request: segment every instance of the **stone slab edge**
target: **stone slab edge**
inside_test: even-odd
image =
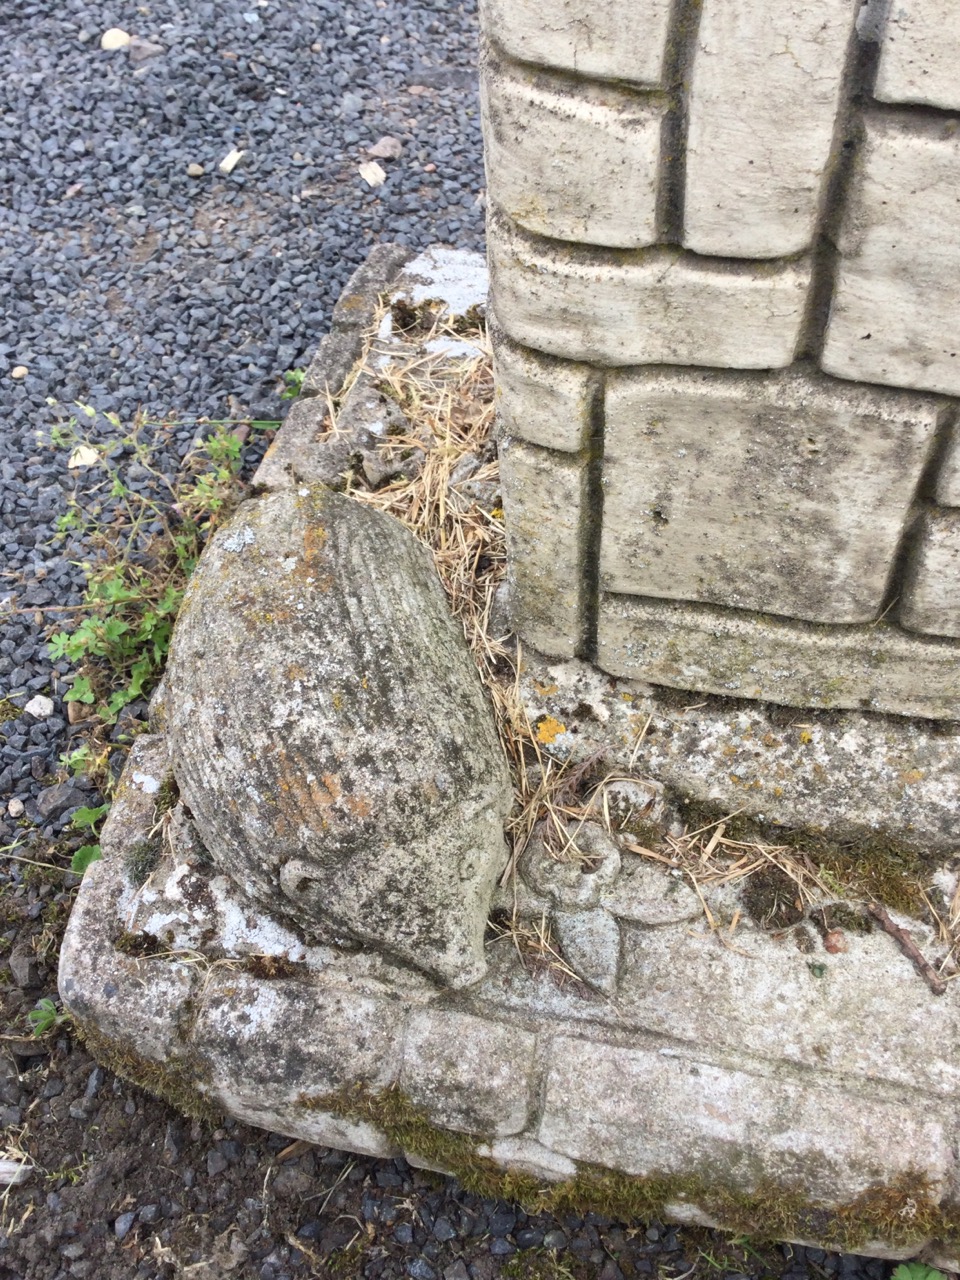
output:
[[[520,1011],[465,992],[456,997],[426,987],[415,998],[378,983],[361,989],[346,974],[320,969],[268,980],[244,971],[242,963],[200,970],[193,958],[134,956],[114,944],[135,892],[126,868],[127,854],[155,822],[153,798],[167,766],[164,739],[150,736],[135,744],[104,840],[105,858],[91,867],[80,888],[61,952],[60,989],[65,1005],[111,1067],[176,1104],[194,1097],[245,1121],[304,1140],[386,1159],[403,1153],[415,1164],[436,1168],[428,1136],[464,1134],[460,1151],[467,1162],[479,1156],[547,1183],[570,1178],[572,1169],[612,1169],[641,1176],[694,1175],[709,1168],[764,1168],[774,1182],[800,1180],[812,1202],[840,1205],[881,1176],[904,1177],[919,1160],[946,1207],[960,1199],[955,1109],[931,1104],[931,1096],[873,1081],[855,1085],[832,1072],[768,1063],[701,1044],[680,1046],[672,1036],[572,1024],[530,1004]],[[877,1240],[856,1247],[880,1257],[906,1258],[922,1250],[925,1261],[955,1270],[954,1251],[919,1233],[908,1246]],[[428,1137],[399,1142],[376,1102],[397,1085]],[[713,1225],[718,1219],[689,1192],[680,1207],[684,1220]],[[374,1101],[369,1115],[352,1103],[356,1098]],[[837,1179],[821,1177],[825,1162],[833,1166]]]
[[[596,664],[612,675],[671,687],[809,708],[871,710],[903,716],[943,720],[960,720],[960,649],[955,642],[907,634],[883,623],[847,626],[822,626],[744,612],[736,613],[706,606],[605,594],[600,599]],[[843,672],[835,677],[824,677],[823,671]]]
[[[373,322],[380,296],[389,289],[402,269],[414,256],[414,251],[406,246],[388,243],[375,246],[365,261],[351,276],[333,311],[330,331],[324,337],[304,376],[299,400],[338,395],[362,352],[364,335]],[[253,478],[253,488],[279,488],[294,482],[296,462],[308,452],[314,440],[315,424],[313,415],[290,413]]]

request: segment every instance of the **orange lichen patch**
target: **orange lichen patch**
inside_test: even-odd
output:
[[[534,681],[534,687],[537,693],[542,696],[549,696],[558,692],[558,687],[555,683],[547,685]]]
[[[323,783],[332,799],[332,803],[339,799],[342,793],[342,787],[338,774],[327,773],[322,776]]]
[[[310,523],[305,526],[303,537],[304,550],[303,561],[303,571],[310,573],[315,573],[321,563],[325,563],[326,544],[328,537],[327,530],[321,525],[317,523]]]
[[[372,815],[372,805],[370,801],[364,797],[356,796],[345,796],[344,801],[352,816],[363,819]]]
[[[279,781],[278,790],[285,800],[292,801],[301,812],[319,809],[329,809],[335,804],[340,794],[339,782],[333,775],[327,775],[335,784],[335,791],[315,779],[309,782],[297,776],[288,776]]]
[[[923,770],[913,769],[902,772],[900,776],[903,782],[907,785],[911,785],[920,782],[924,776]]]
[[[543,745],[551,745],[562,734],[566,732],[566,726],[551,716],[545,716],[536,726],[536,740]]]

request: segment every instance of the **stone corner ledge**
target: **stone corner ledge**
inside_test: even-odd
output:
[[[911,717],[946,720],[960,719],[960,643],[911,635],[888,623],[840,626],[803,623],[770,616],[660,600],[609,594],[600,597],[597,664],[612,675],[671,687],[810,708],[863,709]],[[843,673],[825,678],[824,670]]]

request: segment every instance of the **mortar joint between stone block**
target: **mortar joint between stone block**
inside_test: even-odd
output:
[[[687,139],[689,121],[688,100],[702,6],[701,0],[672,0],[664,75],[664,81],[671,98],[671,106],[661,125],[661,147],[658,177],[657,224],[657,243],[681,245],[682,241],[685,198]]]
[[[583,625],[579,656],[591,662],[596,654],[600,587],[600,555],[603,519],[603,483],[605,422],[606,374],[598,371],[592,379],[589,415],[590,423],[586,448],[586,466],[584,472],[584,491],[581,519],[580,572]]]
[[[481,36],[481,71],[489,63],[506,72],[521,76],[536,76],[547,86],[573,89],[579,93],[588,92],[592,86],[599,91],[612,90],[636,101],[637,106],[669,108],[675,105],[675,95],[661,85],[647,85],[611,77],[602,79],[596,76],[586,75],[575,70],[551,65],[547,66],[531,61],[520,59],[507,51],[488,33]]]
[[[822,355],[834,292],[839,262],[836,241],[858,167],[855,153],[862,147],[863,131],[862,109],[870,98],[879,62],[879,45],[861,39],[853,21],[851,28],[841,83],[841,90],[829,155],[821,182],[816,235],[812,251],[812,273],[805,314],[797,345],[797,356],[810,356],[819,362]]]

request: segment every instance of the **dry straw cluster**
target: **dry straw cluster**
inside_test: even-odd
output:
[[[710,890],[763,873],[784,885],[798,916],[818,909],[823,935],[833,932],[826,905],[844,899],[843,886],[826,866],[795,846],[739,836],[733,815],[639,843],[627,841],[607,802],[607,791],[615,782],[644,781],[634,775],[613,774],[597,758],[570,764],[551,757],[527,716],[520,694],[521,651],[514,638],[504,633],[496,598],[506,572],[505,535],[498,494],[499,475],[493,439],[495,410],[491,352],[482,325],[470,328],[431,313],[428,305],[413,316],[405,307],[389,338],[382,338],[387,309],[381,309],[366,341],[364,355],[339,400],[329,399],[329,426],[336,432],[339,402],[357,377],[368,376],[402,409],[409,431],[386,438],[379,447],[395,458],[416,459],[408,472],[374,489],[351,474],[346,483],[351,496],[397,518],[431,549],[453,613],[460,622],[495,711],[500,736],[515,779],[516,803],[508,831],[513,851],[501,882],[509,885],[524,847],[536,836],[560,859],[584,859],[575,834],[583,821],[602,821],[611,834],[618,834],[623,848],[682,874],[699,896],[707,923],[728,946],[741,917],[717,919],[709,904]],[[556,948],[547,923],[513,919],[508,926],[520,951],[532,962],[547,963],[559,976],[576,977]],[[923,894],[942,943],[938,972],[949,979],[960,967],[960,884],[946,911]],[[640,733],[633,756],[635,762],[644,736]]]

